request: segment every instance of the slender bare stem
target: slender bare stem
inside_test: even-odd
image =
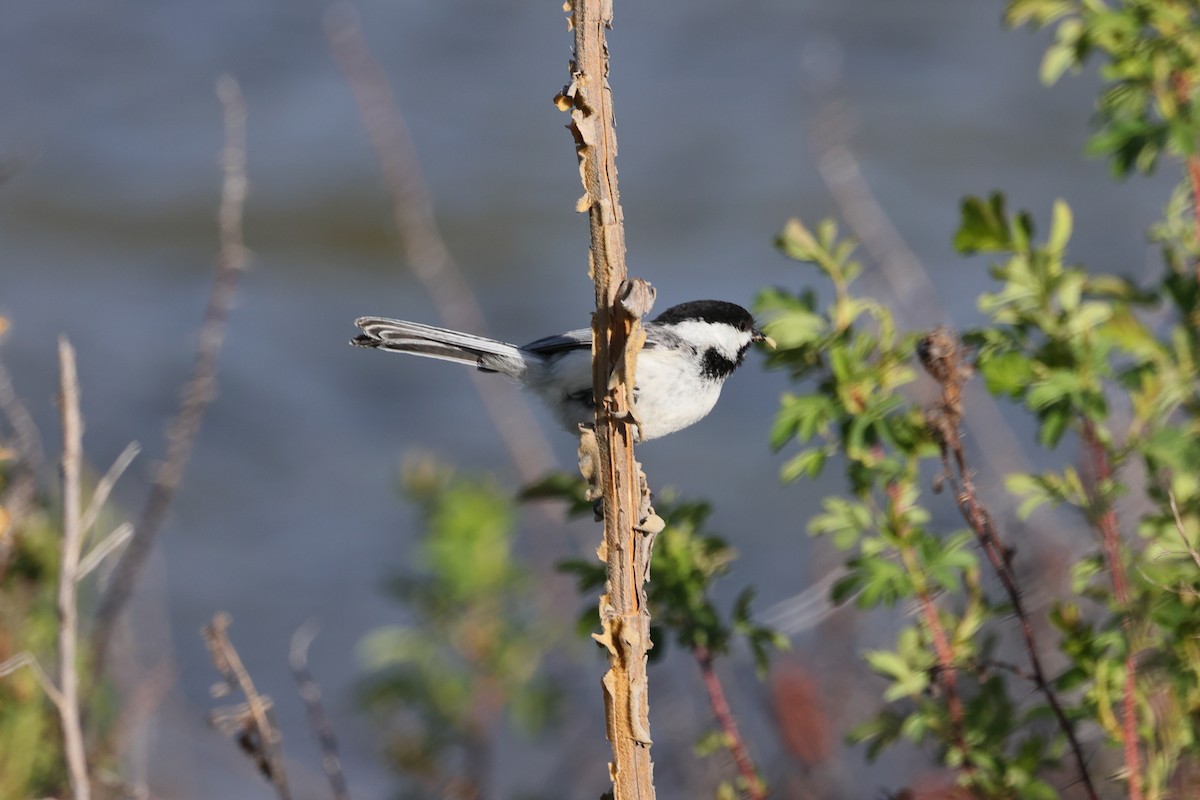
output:
[[[133,535],[133,526],[128,523],[123,523],[116,528],[88,552],[82,561],[79,568],[78,579],[81,580],[97,568],[107,557],[121,548]]]
[[[64,336],[59,341],[58,350],[60,366],[60,407],[64,439],[62,462],[63,537],[57,595],[59,667],[58,687],[61,694],[61,702],[57,703],[62,728],[68,771],[75,800],[89,800],[91,791],[79,706],[77,584],[83,539],[81,519],[81,460],[82,419],[80,414],[78,382],[74,350]]]
[[[728,704],[721,681],[715,670],[713,654],[706,648],[698,646],[693,648],[693,656],[699,667],[704,685],[715,717],[725,739],[726,746],[734,760],[737,769],[744,783],[746,795],[751,800],[766,800],[767,791],[750,756],[735,719]]]
[[[290,800],[290,791],[283,763],[281,736],[273,717],[273,705],[270,698],[258,693],[252,679],[228,637],[228,629],[232,621],[228,614],[218,613],[201,631],[215,667],[222,677],[221,693],[237,689],[245,696],[247,702],[218,709],[210,714],[210,721],[218,730],[236,740],[241,748],[252,758],[262,775],[271,782],[281,800]]]
[[[1175,527],[1187,551],[1197,566],[1200,567],[1200,553],[1188,538],[1183,521],[1182,517],[1178,508],[1177,501],[1172,490],[1168,489],[1167,494],[1170,508],[1173,515]]]
[[[247,259],[242,230],[242,218],[247,189],[245,170],[245,105],[237,80],[224,75],[217,83],[217,93],[224,110],[225,141],[222,156],[223,183],[218,218],[220,249],[217,268],[197,345],[193,370],[184,390],[179,413],[168,428],[166,457],[157,469],[149,495],[128,546],[114,569],[113,578],[100,602],[91,639],[96,676],[102,675],[114,626],[133,591],[142,567],[163,526],[180,484],[202,421],[216,390],[218,364],[227,324],[240,273],[245,269]]]
[[[449,328],[486,334],[488,327],[482,310],[470,286],[437,228],[432,199],[402,113],[382,68],[372,54],[359,26],[357,13],[349,3],[339,3],[327,17],[326,29],[333,55],[352,92],[392,200],[394,220],[405,262],[430,296],[438,316]],[[528,405],[514,386],[491,380],[486,376],[472,372],[473,385],[501,437],[522,480],[529,484],[541,477],[556,464],[551,448]]]
[[[1074,725],[1068,717],[1042,665],[1030,616],[1024,605],[1018,579],[1012,563],[1012,551],[1004,545],[989,512],[979,499],[966,458],[960,433],[963,417],[962,388],[972,373],[956,333],[946,328],[939,328],[924,336],[918,348],[925,370],[941,385],[941,399],[935,410],[928,415],[928,424],[940,443],[944,475],[954,492],[955,503],[989,561],[1007,596],[1017,621],[1036,687],[1045,699],[1068,743],[1082,784],[1089,800],[1099,800]]]
[[[292,638],[289,656],[289,662],[298,690],[307,708],[310,725],[317,739],[322,755],[322,766],[335,800],[350,800],[350,794],[343,770],[335,730],[322,702],[322,692],[308,668],[308,650],[316,634],[315,624],[309,623],[296,630]]]
[[[122,452],[97,484],[87,505],[82,514],[81,522],[82,534],[86,537],[96,522],[116,483],[141,450],[137,442],[131,442]]]

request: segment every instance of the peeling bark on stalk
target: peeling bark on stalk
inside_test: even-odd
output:
[[[650,507],[648,487],[633,450],[636,422],[632,414],[632,394],[637,354],[646,338],[639,321],[653,303],[654,291],[646,281],[628,279],[615,163],[616,145],[605,33],[612,20],[612,0],[574,0],[563,6],[575,35],[575,57],[571,65],[571,81],[554,100],[561,110],[569,110],[584,191],[576,210],[588,213],[590,224],[589,272],[595,283],[596,310],[593,320],[593,379],[596,414],[596,430],[582,432],[579,466],[603,502],[605,529],[598,555],[607,565],[607,583],[599,604],[602,632],[594,637],[609,651],[610,667],[603,680],[607,733],[615,756],[610,766],[614,800],[654,799],[647,689],[647,653],[652,645],[644,584],[648,577],[653,536],[662,525]]]

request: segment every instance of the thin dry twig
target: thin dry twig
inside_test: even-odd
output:
[[[1175,527],[1187,551],[1197,566],[1200,567],[1200,553],[1191,542],[1187,535],[1184,523],[1178,507],[1176,498],[1172,490],[1167,489],[1167,494],[1169,505],[1173,515]]]
[[[58,689],[61,694],[60,701],[56,703],[59,713],[70,781],[75,800],[89,800],[91,792],[79,704],[77,587],[84,531],[81,522],[81,499],[82,423],[79,404],[79,389],[74,350],[63,336],[58,345],[60,368],[60,407],[63,431],[62,488],[64,512],[63,535],[57,592],[59,669]]]
[[[244,752],[251,758],[262,775],[271,782],[281,800],[290,800],[290,791],[283,763],[280,733],[274,719],[273,704],[270,698],[258,693],[227,633],[232,620],[227,613],[217,613],[209,625],[203,627],[202,634],[215,668],[221,675],[223,681],[214,687],[214,695],[223,696],[235,690],[242,692],[247,702],[221,707],[209,713],[209,721],[217,730],[235,740]]]
[[[706,648],[698,646],[693,649],[693,656],[699,666],[703,683],[715,718],[725,738],[726,746],[734,760],[737,769],[744,783],[745,796],[751,800],[766,800],[767,790],[759,775],[727,701],[721,681],[715,670],[713,654]]]
[[[943,466],[943,476],[951,485],[956,505],[988,559],[1008,598],[1019,628],[1036,687],[1045,699],[1068,743],[1082,784],[1090,800],[1098,800],[1099,796],[1091,778],[1084,753],[1073,723],[1068,717],[1044,670],[1038,650],[1031,617],[1024,605],[1022,592],[1012,561],[1013,551],[1004,545],[990,514],[978,497],[966,458],[960,433],[963,417],[962,389],[972,372],[957,334],[943,326],[928,333],[918,344],[918,353],[923,366],[942,388],[940,401],[927,415],[927,424],[939,442]]]
[[[197,345],[194,367],[184,390],[179,413],[168,429],[166,457],[157,469],[149,495],[128,546],[115,568],[113,577],[99,604],[91,641],[96,675],[102,675],[114,626],[131,595],[142,567],[161,530],[180,484],[207,407],[215,395],[219,357],[239,277],[248,263],[242,228],[243,208],[247,192],[245,142],[246,109],[239,85],[233,77],[224,76],[217,81],[217,93],[224,110],[225,142],[221,160],[223,173],[222,195],[218,215],[220,250],[216,272]]]
[[[100,543],[93,547],[83,559],[79,568],[78,579],[81,580],[97,568],[110,555],[115,552],[121,547],[132,537],[134,529],[131,523],[122,523],[105,537]]]
[[[403,116],[383,70],[371,52],[360,27],[357,13],[350,3],[338,3],[327,16],[326,28],[331,51],[354,97],[392,199],[394,221],[405,261],[427,292],[441,321],[450,328],[487,335],[488,326],[477,299],[440,233],[434,214],[433,203]],[[515,386],[490,380],[485,376],[472,372],[473,385],[501,437],[522,480],[528,484],[544,476],[556,463],[551,449],[529,407]]]
[[[82,514],[81,523],[83,534],[85,538],[95,524],[117,481],[140,452],[140,447],[137,442],[131,442],[122,452],[94,488],[92,496]]]
[[[308,651],[317,633],[315,624],[310,622],[296,630],[292,638],[289,656],[289,662],[298,691],[305,703],[309,717],[310,725],[317,739],[322,755],[322,766],[335,800],[350,800],[349,790],[342,766],[335,729],[324,707],[321,690],[308,669]]]

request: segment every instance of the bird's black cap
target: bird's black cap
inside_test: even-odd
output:
[[[754,331],[754,320],[750,312],[737,304],[715,300],[699,300],[687,302],[668,308],[653,321],[659,324],[674,324],[692,320],[710,323],[722,323],[730,325],[740,330]]]

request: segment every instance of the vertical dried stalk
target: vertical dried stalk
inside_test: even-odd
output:
[[[167,432],[167,452],[155,475],[151,491],[127,548],[114,570],[113,578],[100,602],[91,641],[95,675],[102,675],[109,643],[116,621],[132,593],[141,569],[165,521],[176,492],[180,484],[205,412],[216,391],[218,361],[239,275],[244,270],[247,259],[242,230],[243,208],[247,192],[245,131],[246,109],[239,85],[232,77],[224,76],[217,82],[217,93],[224,109],[225,139],[221,160],[223,173],[222,195],[218,215],[220,250],[217,269],[199,337],[193,371],[185,387],[179,412]]]
[[[78,627],[77,584],[83,540],[81,493],[80,487],[82,422],[79,407],[79,393],[74,350],[64,336],[59,341],[58,352],[60,361],[61,413],[64,439],[62,465],[64,520],[62,551],[57,596],[59,661],[58,700],[56,704],[60,717],[70,780],[75,800],[90,800],[91,793],[80,714],[78,676]]]
[[[289,662],[297,688],[308,710],[310,726],[317,738],[322,755],[321,764],[335,800],[350,800],[350,794],[342,767],[336,734],[331,721],[324,707],[321,690],[308,668],[308,650],[317,633],[314,623],[307,623],[293,634],[289,655]]]
[[[599,605],[603,632],[596,637],[610,652],[610,668],[603,679],[608,734],[615,759],[609,766],[616,800],[649,800],[655,796],[650,749],[646,662],[651,643],[644,585],[649,573],[652,518],[645,479],[634,457],[631,399],[637,354],[645,338],[638,322],[653,301],[653,290],[643,281],[628,282],[615,162],[616,142],[605,33],[612,19],[612,0],[576,0],[568,5],[576,38],[570,83],[555,100],[560,108],[571,112],[570,129],[574,137],[584,191],[576,209],[590,214],[590,272],[595,284],[596,312],[593,319],[593,379],[596,413],[595,439],[584,435],[581,450],[592,463],[583,469],[602,490],[606,534],[598,555],[608,564],[606,588]]]
[[[1030,616],[1024,605],[1022,593],[1012,562],[1013,551],[1005,546],[989,512],[979,499],[965,455],[961,435],[963,416],[962,389],[972,372],[956,333],[944,327],[929,332],[918,344],[918,353],[923,366],[942,388],[939,404],[927,414],[927,423],[939,442],[945,478],[951,486],[958,509],[975,536],[1006,593],[1020,630],[1035,686],[1044,697],[1068,743],[1085,793],[1090,800],[1099,800],[1074,724],[1067,716],[1041,662]]]

